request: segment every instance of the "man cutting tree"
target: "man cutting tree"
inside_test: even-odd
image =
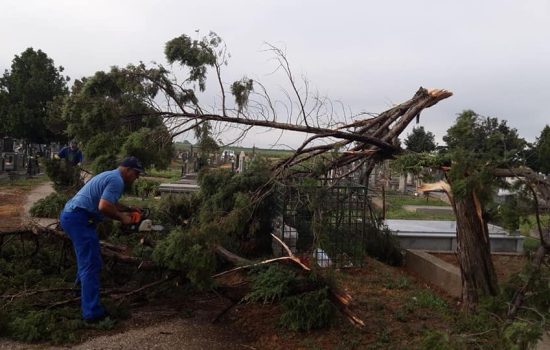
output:
[[[77,262],[77,279],[81,284],[81,306],[83,320],[90,322],[98,322],[106,318],[107,314],[100,302],[100,275],[102,263],[99,240],[96,230],[96,225],[105,216],[119,221],[126,225],[136,223],[140,220],[139,208],[129,212],[127,207],[117,202],[123,193],[125,184],[130,185],[145,171],[137,157],[127,157],[119,165],[117,169],[103,172],[95,176],[82,187],[76,195],[67,202],[61,214],[61,226],[70,238],[73,244]]]

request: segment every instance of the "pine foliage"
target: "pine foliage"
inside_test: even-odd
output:
[[[63,192],[71,195],[77,192],[82,186],[83,182],[80,176],[80,168],[73,165],[63,160],[57,159],[53,159],[51,160],[44,160],[45,166],[45,172],[54,185],[54,189],[58,192]]]
[[[30,214],[34,217],[51,218],[58,218],[62,209],[69,198],[67,195],[60,193],[55,192],[50,194],[46,197],[41,199],[34,203],[30,210]]]
[[[291,293],[293,285],[297,277],[292,271],[282,268],[277,265],[272,265],[262,271],[252,270],[249,275],[252,283],[252,291],[243,300],[253,302],[271,303],[282,299]]]
[[[327,287],[321,289],[296,296],[290,297],[282,302],[283,312],[280,321],[281,325],[293,331],[309,331],[313,329],[317,329],[326,327],[330,325],[333,319],[335,313],[335,309],[328,297],[329,291]]]

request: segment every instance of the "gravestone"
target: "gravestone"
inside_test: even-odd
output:
[[[298,238],[298,233],[296,229],[292,227],[285,224],[283,225],[282,218],[278,216],[273,222],[273,235],[283,241],[289,248],[294,255],[297,251],[296,247]],[[282,246],[276,239],[272,239],[272,251],[275,257],[287,256],[287,254]]]
[[[9,137],[4,137],[2,140],[1,148],[0,152],[13,153],[14,151],[14,139]]]
[[[406,176],[405,174],[401,174],[399,178],[399,190],[401,193],[405,193],[406,191]]]
[[[414,179],[414,178],[413,174],[409,173],[407,173],[407,177],[406,182],[407,185],[414,185],[413,181]]]
[[[242,173],[245,169],[245,167],[246,155],[244,151],[241,151],[240,155],[239,156],[239,160],[238,165],[237,172]]]

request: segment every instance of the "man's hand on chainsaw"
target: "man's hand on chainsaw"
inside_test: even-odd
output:
[[[137,212],[141,214],[143,210],[141,209],[143,208],[131,206],[129,207],[128,207],[130,212]]]
[[[142,217],[141,211],[133,211],[129,213],[131,218],[131,224],[136,224],[140,222]]]
[[[130,225],[133,223],[131,213],[129,212],[124,212],[120,213],[120,222],[124,225]]]

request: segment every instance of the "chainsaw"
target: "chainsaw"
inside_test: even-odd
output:
[[[164,226],[160,225],[153,225],[152,221],[149,217],[151,212],[149,208],[142,208],[139,210],[131,209],[129,208],[132,218],[132,224],[122,226],[123,231],[132,233],[139,232],[164,231]]]

